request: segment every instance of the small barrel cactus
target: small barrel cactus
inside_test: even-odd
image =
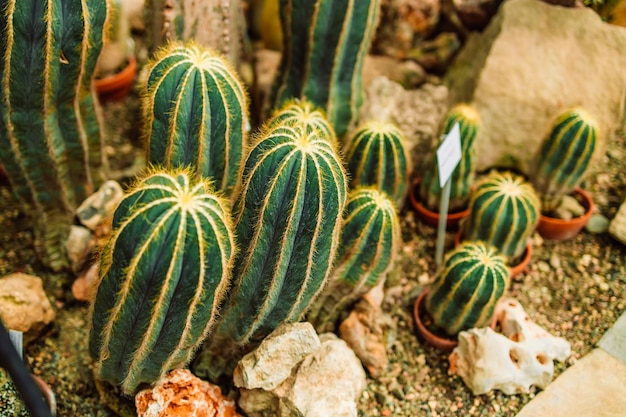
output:
[[[521,177],[508,171],[502,172],[494,171],[479,181],[476,189],[472,194],[470,201],[470,214],[463,226],[462,233],[463,239],[473,241],[482,241],[494,246],[510,261],[522,255],[527,245],[527,241],[538,223],[540,210],[540,201],[533,187]]]
[[[206,180],[193,183],[188,172],[183,171],[151,173],[137,184],[121,201],[113,217],[113,233],[102,254],[100,269],[100,281],[92,308],[89,347],[91,355],[96,362],[96,377],[120,387],[126,395],[133,395],[141,383],[152,383],[172,369],[186,365],[199,345],[215,323],[219,307],[230,281],[230,275],[235,249],[228,203],[217,197]]]
[[[295,123],[303,123],[310,130],[319,130],[322,136],[334,142],[336,141],[336,136],[334,131],[322,109],[317,107],[307,100],[294,99],[286,102],[278,109],[274,111],[269,121],[271,126],[284,125],[291,125]]]
[[[537,155],[534,167],[531,172],[531,181],[541,198],[543,212],[549,212],[558,206],[560,197],[571,193],[583,177],[591,160],[596,145],[598,133],[597,123],[589,113],[579,108],[574,108],[563,113],[555,120],[548,135],[544,140]]]
[[[373,186],[388,194],[400,208],[406,195],[408,176],[409,171],[405,146],[405,137],[401,130],[392,123],[371,120],[364,123],[357,129],[347,145],[347,151],[345,156],[347,163],[347,169],[351,178],[350,187],[355,188],[361,186]]]
[[[319,333],[335,330],[335,324],[340,315],[362,296],[384,279],[387,273],[393,266],[400,242],[400,228],[395,205],[386,194],[373,188],[359,188],[349,193],[344,212],[339,246],[334,268],[328,284],[307,315],[307,319],[313,323]]]
[[[474,147],[474,143],[480,123],[480,118],[476,109],[467,104],[458,104],[447,113],[443,128],[443,134],[447,135],[452,129],[455,124],[459,123],[461,143],[461,159],[450,177],[450,192],[449,209],[453,211],[464,210],[467,206],[471,190],[475,177],[475,159],[476,151]],[[442,189],[439,180],[438,166],[436,158],[432,158],[431,163],[421,180],[419,192],[422,205],[435,212],[439,210]]]
[[[46,265],[56,270],[68,266],[65,245],[75,208],[102,183],[105,173],[100,127],[91,80],[102,45],[108,4],[104,1],[54,0],[43,2],[36,0],[7,0],[2,3],[0,15],[0,104],[0,160],[25,213],[35,220],[35,244],[39,256]]]
[[[488,326],[497,303],[504,294],[509,282],[509,271],[502,256],[498,254],[497,249],[480,242],[465,242],[449,253],[443,265],[443,269],[429,290],[426,299],[425,308],[432,318],[435,325],[450,335],[454,335],[463,330],[476,327]]]
[[[332,137],[324,137],[321,130],[310,126],[306,120],[292,121],[287,125],[270,120],[251,149],[244,164],[243,181],[234,206],[235,230],[240,249],[235,260],[232,285],[214,335],[194,363],[194,373],[215,380],[221,375],[231,373],[243,350],[258,343],[282,323],[297,321],[303,316],[326,282],[331,270],[339,242],[341,218],[346,199],[347,179]]]
[[[362,92],[361,73],[364,58],[368,51],[375,31],[379,9],[379,0],[339,1],[317,0],[280,0],[280,7],[284,46],[283,53],[275,86],[273,102],[275,107],[281,107],[284,102],[292,98],[306,98],[315,105],[325,109],[327,116],[338,137],[342,137],[358,115],[358,110],[362,102]]]
[[[241,81],[228,62],[216,52],[196,44],[171,43],[160,51],[148,65],[147,75],[142,100],[145,122],[144,134],[148,145],[148,160],[153,164],[171,168],[190,166],[200,175],[214,181],[216,189],[230,192],[237,180],[249,131],[248,108],[248,98]]]

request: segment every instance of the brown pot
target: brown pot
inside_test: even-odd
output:
[[[523,253],[521,258],[517,264],[513,265],[508,265],[510,273],[510,278],[522,273],[526,268],[530,262],[532,254],[532,241],[528,238],[526,247]],[[459,245],[461,241],[462,231],[463,230],[459,230],[455,236],[455,247]]]
[[[578,186],[571,194],[582,202],[581,203],[586,209],[585,215],[568,220],[560,219],[547,216],[543,214],[540,215],[539,222],[537,226],[537,230],[544,239],[564,241],[574,238],[588,222],[594,210],[594,203],[591,195]]]
[[[440,216],[438,212],[431,211],[422,204],[419,200],[419,185],[422,179],[418,178],[412,182],[409,192],[409,200],[411,205],[416,212],[419,219],[425,223],[432,226],[437,227],[439,223]],[[459,222],[470,214],[470,210],[468,206],[464,211],[448,213],[446,220],[446,228],[452,230],[458,228]]]
[[[100,78],[96,78],[94,82],[98,96],[101,102],[105,102],[121,100],[128,95],[132,88],[137,71],[137,64],[135,56],[129,57],[128,65],[120,71],[114,74]]]
[[[453,350],[458,345],[458,341],[456,337],[448,336],[449,337],[440,336],[430,331],[422,319],[427,312],[422,307],[425,299],[428,293],[428,288],[425,288],[417,298],[414,304],[413,315],[419,335],[423,337],[426,342],[439,349],[446,352]],[[495,315],[490,324],[490,327],[495,330],[497,323]]]

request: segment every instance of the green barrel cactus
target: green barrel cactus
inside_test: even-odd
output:
[[[490,245],[494,246],[510,261],[522,255],[527,245],[527,241],[537,225],[541,208],[539,199],[532,185],[519,176],[507,171],[503,172],[494,171],[479,181],[470,199],[470,214],[462,228],[462,236],[464,240],[477,241],[483,241]]]
[[[160,50],[148,66],[142,100],[145,123],[144,133],[148,147],[148,158],[150,163],[168,168],[190,166],[201,176],[213,180],[217,189],[229,193],[237,181],[249,130],[248,98],[241,81],[228,62],[214,51],[193,43],[172,43]]]
[[[597,123],[588,112],[580,108],[575,108],[562,113],[552,124],[550,131],[540,147],[534,167],[531,171],[531,181],[541,198],[543,212],[549,212],[559,205],[560,197],[570,194],[581,180],[587,170],[595,149],[598,133]]]
[[[76,207],[102,183],[105,173],[100,127],[96,109],[97,101],[92,88],[91,80],[102,45],[107,10],[105,1],[55,0],[43,2],[35,0],[7,0],[3,4],[0,16],[0,103],[0,164],[4,165],[15,194],[22,204],[23,210],[35,220],[35,243],[38,254],[46,265],[56,270],[66,267],[65,243]]]
[[[475,179],[475,165],[476,151],[474,147],[474,143],[480,123],[480,117],[475,108],[467,104],[458,104],[449,111],[444,119],[443,134],[447,135],[452,129],[455,124],[459,124],[461,143],[461,159],[451,175],[450,180],[450,190],[449,211],[459,211],[467,208],[472,185]],[[420,200],[425,207],[432,211],[439,211],[442,188],[440,187],[437,159],[433,157],[430,165],[421,179],[419,191]]]
[[[100,279],[91,314],[92,327],[89,342],[90,354],[96,362],[96,377],[120,387],[125,394],[132,395],[142,383],[152,383],[172,369],[187,365],[199,345],[214,326],[220,305],[229,284],[235,246],[227,202],[216,196],[208,182],[204,180],[194,183],[188,171],[152,172],[127,193],[116,209],[113,219],[113,233],[101,256]]]
[[[348,142],[345,157],[350,179],[350,187],[355,188],[361,186],[373,186],[388,194],[400,208],[405,198],[409,171],[405,144],[405,137],[402,131],[392,123],[371,120],[364,123],[358,128]]]
[[[484,327],[489,325],[498,301],[504,294],[509,284],[509,270],[505,263],[505,259],[498,253],[497,249],[480,242],[466,242],[454,249],[446,258],[442,270],[429,290],[425,302],[425,308],[432,318],[435,325],[450,335],[454,335],[461,331],[476,327]]]
[[[306,120],[284,124],[270,120],[249,153],[244,166],[242,186],[235,200],[234,210],[235,228],[239,249],[233,270],[233,283],[214,335],[194,363],[194,373],[215,380],[221,375],[231,373],[243,350],[255,345],[282,323],[297,321],[303,316],[326,282],[331,270],[339,242],[340,226],[347,191],[347,179],[333,140],[308,124]]]
[[[393,266],[400,244],[400,227],[395,204],[385,193],[373,188],[359,188],[349,193],[344,212],[339,246],[334,268],[329,282],[307,315],[307,319],[313,323],[319,333],[335,330],[335,326],[342,313],[348,310],[350,306],[366,293],[381,282]]]
[[[308,129],[319,130],[321,135],[335,142],[336,140],[336,135],[326,116],[322,110],[306,100],[295,99],[285,102],[281,107],[274,111],[269,121],[272,126],[283,125],[290,125],[296,123],[305,123]]]
[[[315,105],[325,109],[327,116],[338,137],[343,137],[349,126],[358,117],[358,110],[362,102],[362,87],[361,76],[364,57],[368,51],[375,31],[379,9],[379,0],[340,1],[320,0],[280,0],[281,25],[283,30],[283,53],[273,93],[273,107],[281,107],[284,102],[292,98],[306,98]]]

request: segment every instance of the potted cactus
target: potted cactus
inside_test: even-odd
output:
[[[588,221],[593,211],[594,206],[591,195],[578,186],[584,177],[593,156],[598,134],[597,123],[588,112],[580,108],[573,108],[560,114],[552,125],[538,152],[530,178],[541,199],[542,209],[537,230],[546,239],[566,240],[575,237]]]
[[[443,135],[447,135],[452,129],[455,124],[459,123],[461,142],[461,159],[450,177],[450,188],[449,213],[447,219],[447,226],[451,228],[456,227],[461,219],[469,216],[469,207],[468,203],[475,177],[475,152],[474,143],[480,123],[479,113],[471,106],[467,104],[457,104],[446,115],[443,126]],[[439,219],[439,211],[442,188],[439,183],[438,165],[436,158],[432,157],[424,175],[413,180],[409,196],[409,201],[420,219],[430,225],[437,226]]]
[[[493,171],[478,181],[470,200],[470,214],[457,234],[457,241],[482,241],[495,247],[503,255],[510,266],[512,275],[522,272],[530,259],[532,248],[529,238],[534,230],[539,219],[540,209],[539,198],[532,186],[522,177],[507,171],[502,172]]]
[[[492,319],[497,302],[504,295],[509,283],[509,272],[504,259],[497,249],[482,242],[464,242],[447,255],[442,269],[431,286],[426,288],[416,300],[413,312],[419,334],[429,343],[443,350],[452,350],[458,342],[453,338],[461,331],[476,327],[484,327],[493,323]]]

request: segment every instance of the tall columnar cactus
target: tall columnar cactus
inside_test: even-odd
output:
[[[351,189],[360,186],[373,186],[388,194],[396,203],[400,207],[405,198],[409,171],[405,145],[405,137],[402,131],[392,123],[371,120],[362,124],[353,135],[347,145],[346,157]]]
[[[215,378],[222,373],[228,373],[239,358],[235,357],[239,348],[253,345],[273,331],[279,324],[300,319],[324,285],[331,270],[339,242],[340,222],[346,198],[347,179],[332,138],[324,136],[322,131],[309,126],[307,120],[285,124],[269,122],[248,155],[244,168],[242,188],[235,202],[235,214],[236,234],[240,249],[237,255],[233,272],[234,281],[214,336],[196,363],[194,372]]]
[[[339,247],[333,271],[328,284],[307,315],[307,319],[313,323],[319,333],[335,330],[335,325],[341,314],[362,296],[384,279],[387,273],[393,266],[400,242],[400,228],[395,205],[386,194],[373,188],[359,188],[349,193],[344,212]]]
[[[504,294],[509,282],[509,271],[502,256],[498,252],[496,248],[488,246],[482,242],[467,242],[454,249],[447,257],[442,271],[429,290],[426,299],[425,308],[431,316],[435,325],[450,335],[454,335],[463,330],[475,327],[483,327],[489,324],[498,301]]]
[[[227,203],[216,196],[207,181],[193,183],[187,171],[155,172],[140,181],[122,200],[115,212],[113,220],[113,233],[102,255],[100,270],[100,281],[92,308],[92,326],[89,343],[90,352],[96,363],[96,377],[119,386],[125,394],[132,395],[141,383],[152,383],[169,370],[185,365],[215,323],[219,307],[228,286],[235,248]]]
[[[362,89],[361,76],[363,61],[369,49],[375,30],[379,8],[379,0],[296,0],[280,0],[281,21],[284,42],[283,53],[275,86],[273,102],[275,107],[279,107],[287,100],[294,98],[305,98],[325,110],[328,118],[338,137],[342,137],[350,124],[355,120],[362,101]]]
[[[462,235],[463,239],[473,241],[483,241],[496,247],[508,260],[512,260],[522,255],[527,244],[527,240],[535,228],[539,219],[540,208],[540,201],[533,187],[521,177],[508,172],[500,172],[494,171],[478,182],[476,190],[472,194],[470,201],[470,215],[463,226]]]
[[[55,270],[66,266],[65,243],[75,207],[103,181],[104,167],[100,131],[91,79],[102,44],[107,9],[105,1],[57,0],[8,0],[3,3],[0,15],[0,122],[0,161],[4,166],[15,193],[22,203],[24,211],[35,219],[36,247],[43,262]]]
[[[474,143],[480,123],[479,113],[471,106],[467,104],[458,104],[449,111],[444,119],[443,134],[447,135],[457,123],[459,123],[461,143],[461,158],[450,178],[450,192],[449,209],[453,211],[464,210],[467,206],[471,190],[475,177],[475,161],[476,151],[474,147]],[[442,189],[439,182],[438,164],[436,158],[432,158],[431,163],[421,180],[419,192],[421,201],[424,206],[433,211],[439,211],[441,193]]]
[[[148,145],[148,158],[151,163],[169,168],[174,167],[190,166],[201,176],[215,181],[216,188],[228,192],[233,188],[238,176],[249,129],[248,108],[248,98],[241,81],[227,61],[214,51],[193,43],[171,43],[160,51],[148,65],[147,75],[142,100],[145,122],[144,134]]]
[[[588,112],[580,108],[574,108],[563,113],[555,120],[537,155],[534,167],[531,172],[531,180],[542,201],[542,210],[548,212],[554,209],[559,205],[560,197],[571,193],[584,176],[593,155],[598,135],[597,123]]]

